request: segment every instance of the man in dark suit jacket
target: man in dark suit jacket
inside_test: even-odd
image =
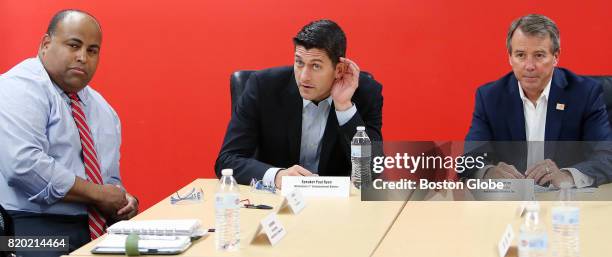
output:
[[[279,187],[282,176],[309,176],[318,174],[324,176],[349,176],[351,171],[350,154],[350,142],[358,126],[366,126],[366,132],[372,141],[382,141],[382,102],[381,85],[365,74],[360,74],[359,67],[352,61],[344,57],[346,49],[345,35],[337,24],[328,20],[319,20],[306,25],[294,39],[295,53],[295,62],[293,67],[281,67],[258,71],[251,75],[232,115],[223,144],[215,165],[216,174],[220,177],[221,169],[232,168],[239,184],[247,184],[254,178]]]
[[[484,85],[477,90],[472,123],[465,141],[604,141],[612,139],[612,134],[603,98],[603,89],[596,81],[578,76],[566,69],[556,67],[560,51],[558,30],[553,21],[543,15],[527,15],[514,21],[508,33],[507,43],[509,58],[513,71],[495,82]],[[501,162],[492,167],[489,166],[470,176],[489,178],[531,178],[541,185],[551,183],[556,186],[566,182],[581,187],[606,183],[610,180],[609,160],[603,159],[577,162],[576,154],[567,154],[577,150],[560,149],[560,145],[546,144],[542,147],[525,144],[518,145],[506,144],[494,154],[496,159],[514,163],[508,164]],[[539,160],[534,160],[534,155],[543,157]],[[559,161],[551,161],[553,157]],[[527,161],[524,157],[527,152]]]

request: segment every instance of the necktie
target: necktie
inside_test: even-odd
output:
[[[89,181],[96,184],[103,184],[100,168],[93,142],[89,127],[88,127],[85,115],[78,96],[76,93],[69,93],[68,95],[71,101],[70,105],[72,110],[72,114],[79,132],[82,149],[83,160],[86,174]],[[88,221],[90,233],[90,236],[92,240],[97,238],[104,234],[106,223],[104,217],[94,208],[88,205]]]

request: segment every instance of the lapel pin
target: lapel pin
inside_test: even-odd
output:
[[[563,111],[565,108],[565,104],[557,103],[556,105],[556,109],[559,110]]]

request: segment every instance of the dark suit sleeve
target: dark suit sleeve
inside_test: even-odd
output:
[[[482,153],[488,153],[485,163],[486,165],[494,163],[494,152],[490,143],[493,137],[487,116],[485,110],[482,88],[480,88],[476,91],[475,100],[475,105],[471,125],[465,139],[464,148],[465,156],[471,156],[475,157],[484,155]],[[464,179],[469,178],[473,178],[477,168],[465,170],[464,172],[458,174],[460,178]]]
[[[588,141],[601,141],[605,140],[608,141],[612,140],[612,133],[609,122],[605,104],[603,98],[603,90],[600,85],[596,85],[590,92],[587,107],[585,114],[583,123],[584,125],[583,140]]]
[[[346,143],[345,145],[349,146],[358,126],[366,126],[366,132],[371,141],[383,141],[381,129],[382,127],[382,109],[383,103],[382,88],[380,84],[373,80],[369,82],[375,84],[368,87],[373,90],[367,90],[363,101],[356,102],[357,112],[349,121],[340,127],[340,131]]]
[[[584,142],[589,149],[588,158],[586,161],[573,165],[572,168],[575,168],[584,174],[589,176],[594,179],[594,186],[598,186],[612,181],[612,173],[609,168],[612,167],[612,133],[609,122],[607,113],[603,99],[603,90],[601,86],[597,84],[591,91],[589,95],[583,123],[583,140],[588,142]]]
[[[468,141],[487,141],[492,140],[492,135],[488,120],[485,111],[484,100],[482,95],[482,91],[480,88],[476,93],[474,110],[471,125],[465,140]]]
[[[593,186],[597,186],[608,183],[612,180],[612,175],[609,168],[612,167],[612,141],[601,141],[595,142],[591,141],[589,142],[571,142],[575,144],[579,143],[580,148],[576,146],[574,150],[578,154],[583,152],[576,151],[575,149],[588,149],[583,151],[588,158],[584,161],[570,166],[573,168],[590,177],[594,180]]]
[[[339,127],[339,134],[342,139],[342,149],[343,149],[347,159],[350,160],[350,147],[352,139],[358,126],[365,126],[367,135],[373,143],[372,156],[377,156],[382,154],[382,148],[380,147],[382,144],[383,138],[381,130],[382,126],[382,108],[383,104],[382,87],[379,83],[372,79],[360,81],[360,83],[364,82],[371,83],[363,86],[364,91],[360,92],[358,96],[354,96],[354,102],[357,108],[357,113],[346,123]]]
[[[258,80],[255,73],[250,76],[247,82],[243,93],[239,100],[233,113],[227,129],[223,144],[215,164],[215,170],[217,177],[221,177],[221,169],[230,168],[234,170],[234,176],[239,184],[249,184],[252,178],[262,179],[266,171],[273,166],[255,159],[256,148],[259,144],[259,117],[260,109],[258,106]]]

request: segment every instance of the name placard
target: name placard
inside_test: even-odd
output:
[[[303,196],[310,197],[308,196],[327,197],[349,197],[350,189],[350,177],[336,177],[304,176],[284,176],[282,179],[282,195],[286,197],[288,195],[292,192],[299,190]]]
[[[285,209],[285,208],[289,208],[290,209],[292,213],[297,214],[303,210],[306,204],[303,196],[299,190],[295,190],[291,192],[286,196],[285,196],[278,209],[279,212]]]
[[[494,179],[491,181],[499,182],[503,183],[503,189],[489,189],[471,190],[472,193],[476,200],[499,201],[503,200],[520,201],[531,201],[535,200],[534,187],[534,179]]]
[[[260,221],[260,223],[251,237],[250,241],[251,243],[255,240],[262,230],[264,231],[269,242],[273,246],[279,242],[287,233],[285,229],[280,222],[277,217],[276,213],[273,212]]]
[[[514,233],[511,225],[509,224],[508,224],[497,246],[498,254],[499,257],[504,257],[509,249],[514,237]]]

